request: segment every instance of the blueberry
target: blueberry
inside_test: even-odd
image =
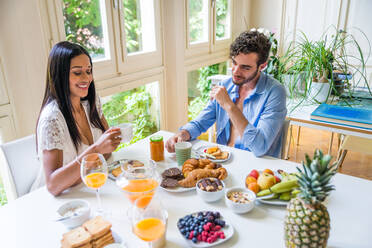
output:
[[[190,234],[191,233],[187,231],[185,235],[186,238],[188,238]]]
[[[215,213],[214,211],[214,217],[216,218],[220,218],[220,214],[217,210]]]
[[[197,241],[198,241],[196,237],[193,237],[192,240],[193,243],[197,243]]]
[[[209,216],[208,217],[208,221],[213,222],[213,221],[215,218],[211,215]]]

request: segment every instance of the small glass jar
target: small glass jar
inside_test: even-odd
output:
[[[164,160],[164,146],[163,137],[159,135],[155,135],[151,137],[150,138],[150,145],[151,159],[155,161],[160,161]]]

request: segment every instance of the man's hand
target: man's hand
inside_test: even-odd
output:
[[[171,137],[171,138],[167,140],[166,144],[166,148],[169,153],[174,153],[175,151],[175,144],[179,142],[182,142],[190,140],[191,137],[190,136],[189,132],[186,130],[182,130],[179,133]]]
[[[227,108],[232,105],[234,105],[233,101],[230,98],[225,87],[223,86],[216,86],[212,88],[210,92],[210,98],[211,100],[215,99],[220,105],[223,109],[227,111]]]

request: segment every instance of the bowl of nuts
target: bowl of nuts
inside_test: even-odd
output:
[[[217,178],[203,178],[198,181],[196,185],[197,193],[205,202],[213,202],[218,200],[223,197],[224,193],[225,186],[223,182]]]
[[[225,196],[225,201],[227,206],[232,209],[232,211],[239,214],[244,213],[246,213],[250,211],[254,208],[255,204],[256,196],[254,192],[248,189],[241,187],[234,187],[227,190]]]

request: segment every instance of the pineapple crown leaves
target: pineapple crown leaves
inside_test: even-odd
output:
[[[302,162],[302,170],[297,167],[298,173],[296,175],[298,179],[298,182],[301,193],[299,193],[299,197],[305,201],[305,203],[312,205],[318,202],[323,202],[330,192],[335,189],[333,185],[330,185],[330,181],[332,177],[336,174],[337,170],[337,163],[330,164],[332,157],[329,155],[324,155],[320,149],[316,149],[314,153],[313,159],[311,159],[306,153],[305,158],[305,162]]]

